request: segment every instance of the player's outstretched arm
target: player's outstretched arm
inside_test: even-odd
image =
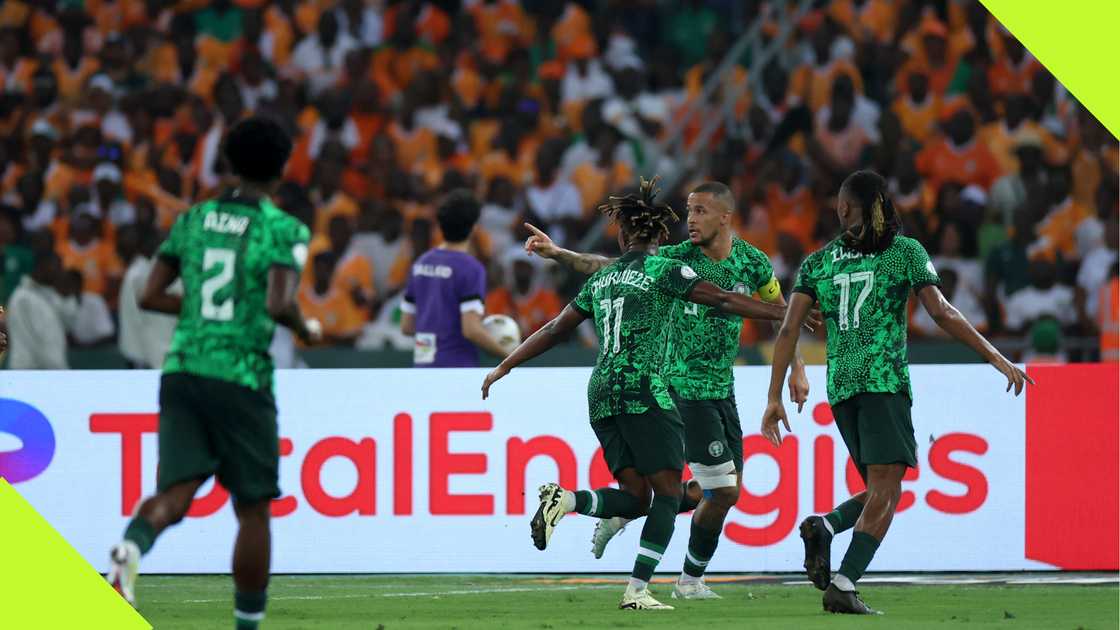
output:
[[[805,370],[805,365],[798,346],[795,345],[792,363],[792,367],[788,381],[790,401],[798,405],[798,412],[801,412],[810,392],[810,385]],[[786,301],[779,290],[771,301],[762,295],[764,301],[772,302],[782,306],[787,306]],[[775,332],[780,332],[781,322],[776,321],[773,323]]]
[[[299,273],[293,268],[282,266],[273,266],[268,272],[268,286],[266,298],[266,307],[270,317],[278,323],[288,328],[302,340],[307,343],[319,342],[322,336],[321,326],[317,320],[305,320],[301,314],[296,296],[299,283]]]
[[[178,259],[160,255],[157,258],[150,272],[138,305],[143,309],[175,315],[179,315],[182,304],[182,295],[168,293],[169,288],[179,275]]]
[[[1014,390],[1017,397],[1028,382],[1033,385],[1034,381],[1002,354],[968,322],[966,318],[947,300],[936,285],[929,285],[919,290],[918,297],[927,312],[940,328],[978,353],[989,363],[1008,378],[1007,391]]]
[[[525,222],[524,226],[532,233],[524,245],[526,252],[531,254],[535,253],[543,258],[555,260],[577,272],[590,275],[614,262],[614,259],[594,254],[579,253],[557,246],[547,234],[531,224]]]
[[[515,367],[547,351],[565,338],[583,322],[586,316],[578,310],[568,304],[560,314],[525,340],[516,348],[492,371],[487,375],[482,386],[482,397],[484,401],[488,396],[490,386],[510,372]]]
[[[786,317],[787,307],[776,303],[769,303],[733,292],[723,290],[716,285],[707,281],[699,281],[685,298],[689,301],[711,307],[746,318],[776,321],[781,321]],[[804,324],[811,331],[821,323],[820,312],[808,313]]]
[[[787,432],[792,431],[781,398],[782,387],[787,370],[793,360],[801,328],[809,317],[814,301],[812,297],[802,293],[794,292],[786,311],[785,317],[776,337],[773,353],[771,378],[768,394],[768,402],[762,419],[761,434],[776,446],[781,443],[781,434],[778,425],[779,421],[783,424]]]

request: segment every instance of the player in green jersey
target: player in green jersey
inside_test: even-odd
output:
[[[531,522],[534,544],[543,551],[560,519],[570,511],[602,518],[647,516],[634,569],[619,608],[632,609],[669,609],[649,595],[648,583],[671,537],[682,496],[681,475],[684,464],[683,426],[661,368],[667,344],[673,341],[662,329],[676,302],[681,299],[741,316],[768,319],[784,314],[784,307],[756,300],[701,280],[693,269],[681,262],[654,255],[676,217],[666,205],[654,203],[654,183],[642,180],[639,194],[612,198],[603,210],[620,225],[619,244],[624,256],[592,275],[575,298],[562,313],[516,348],[483,382],[483,398],[488,396],[490,386],[513,368],[551,348],[586,319],[593,317],[602,347],[588,386],[588,404],[593,429],[603,448],[605,461],[622,488],[572,492],[552,483],[541,486],[540,506]]]
[[[270,501],[278,496],[278,434],[273,389],[273,364],[268,351],[277,322],[290,328],[305,341],[317,339],[322,328],[313,320],[303,320],[295,298],[301,271],[307,256],[309,228],[274,205],[268,196],[278,184],[293,144],[279,124],[262,118],[249,118],[232,127],[225,141],[223,152],[239,182],[237,188],[217,199],[197,204],[179,218],[161,247],[141,300],[142,308],[178,315],[179,320],[163,369],[160,392],[158,493],[143,500],[125,532],[123,541],[112,548],[109,580],[130,603],[136,603],[134,587],[140,558],[166,528],[183,520],[199,487],[214,474],[231,495],[239,526],[233,557],[236,628],[256,628],[264,615],[270,560]],[[176,278],[182,279],[182,295],[167,291]]]
[[[1019,394],[1030,378],[1001,354],[942,296],[937,273],[921,243],[899,234],[901,222],[888,195],[885,180],[873,171],[859,171],[848,177],[841,187],[836,207],[843,234],[802,262],[786,318],[775,346],[768,404],[762,419],[762,434],[776,445],[781,442],[779,423],[791,430],[781,399],[781,385],[793,354],[803,318],[817,301],[826,321],[828,394],[838,428],[867,488],[823,517],[810,516],[799,527],[805,546],[805,567],[812,583],[824,592],[824,609],[836,613],[874,614],[855,591],[855,584],[867,568],[890,525],[901,494],[901,481],[908,467],[917,466],[916,445],[910,413],[912,397],[907,360],[907,301],[912,291],[939,327],[977,352],[1007,378],[1007,389]],[[854,527],[855,531],[837,575],[830,580],[830,545],[833,535]]]
[[[682,512],[695,507],[684,568],[673,590],[673,598],[710,599],[719,598],[701,579],[718,545],[726,515],[739,499],[743,466],[742,430],[733,393],[733,366],[740,349],[741,317],[701,305],[677,301],[670,319],[671,339],[663,365],[663,375],[667,378],[685,425],[687,461],[697,483],[690,489],[703,489],[703,501],[681,503]],[[728,290],[747,295],[756,294],[765,301],[786,305],[769,259],[761,251],[734,235],[731,222],[735,211],[735,198],[725,184],[709,181],[692,190],[687,201],[688,240],[676,245],[661,246],[657,255],[687,263],[703,279]],[[591,273],[613,261],[606,257],[572,252],[555,246],[546,234],[529,225],[534,234],[526,241],[526,250],[561,262],[577,270]],[[608,541],[630,521],[621,516],[597,522],[593,539],[593,553],[600,558]],[[801,407],[808,395],[808,381],[799,358],[789,378],[790,399]]]

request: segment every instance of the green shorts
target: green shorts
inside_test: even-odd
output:
[[[673,396],[685,425],[686,457],[694,476],[705,490],[736,485],[735,473],[741,473],[743,466],[743,433],[734,397],[711,400],[688,400]]]
[[[903,463],[910,467],[917,467],[917,447],[911,417],[911,398],[905,393],[862,393],[834,405],[832,409],[836,424],[856,466],[866,482],[867,465]]]
[[[278,481],[279,447],[276,407],[272,395],[225,381],[183,373],[162,375],[160,393],[158,490],[162,491],[181,482],[217,476],[218,480],[238,502],[251,503],[280,496]]]
[[[624,414],[606,417],[592,422],[592,427],[602,447],[604,458],[611,473],[616,476],[625,468],[635,468],[640,475],[650,475],[662,470],[684,470],[684,426],[677,409],[665,410],[653,404],[646,413],[640,414]]]

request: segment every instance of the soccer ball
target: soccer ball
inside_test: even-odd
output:
[[[508,316],[503,314],[493,314],[485,317],[482,322],[487,331],[499,344],[506,352],[510,352],[520,344],[521,340],[521,333],[518,325],[515,320]]]

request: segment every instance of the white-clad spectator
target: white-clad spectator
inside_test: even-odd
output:
[[[602,64],[595,56],[594,41],[583,42],[582,40],[573,46],[572,54],[575,58],[567,66],[561,86],[561,97],[563,102],[584,101],[601,97],[608,97],[614,94],[614,86],[611,77],[604,69]]]
[[[1076,279],[1077,287],[1084,292],[1085,309],[1090,318],[1095,321],[1099,310],[1100,294],[1101,288],[1106,285],[1109,279],[1110,270],[1117,260],[1120,231],[1116,218],[1112,217],[1105,225],[1095,218],[1083,221],[1076,229],[1075,235],[1082,260]]]
[[[1032,284],[1016,292],[1007,299],[1005,307],[1005,324],[1010,331],[1024,331],[1036,321],[1044,317],[1051,317],[1060,323],[1063,327],[1072,325],[1078,320],[1074,303],[1074,291],[1069,287],[1056,283],[1057,271],[1053,264],[1041,261],[1031,262],[1029,271]]]
[[[77,308],[72,319],[67,328],[78,346],[95,346],[112,339],[116,329],[108,306],[104,298],[98,293],[82,290],[83,279],[80,270],[70,269],[63,272],[63,278],[61,284],[61,293],[65,299],[76,299]]]
[[[268,74],[264,58],[260,51],[254,47],[246,50],[241,59],[241,70],[237,81],[244,107],[249,110],[255,111],[259,109],[263,102],[270,101],[276,98],[278,94],[277,84]]]
[[[17,181],[16,189],[11,200],[12,205],[21,208],[22,222],[25,231],[34,232],[49,228],[59,213],[58,205],[52,200],[45,197],[45,187],[42,173],[24,173]]]
[[[568,243],[568,235],[571,228],[582,219],[583,205],[579,190],[560,172],[562,146],[550,142],[542,146],[536,158],[536,168],[537,172],[535,182],[526,191],[526,207],[530,219],[543,224],[538,226],[546,229],[558,243]]]
[[[316,32],[308,34],[294,49],[291,60],[292,65],[304,75],[308,81],[311,93],[315,95],[336,84],[343,72],[346,55],[349,51],[357,47],[357,43],[348,33],[340,31],[336,12],[326,11],[320,15]]]
[[[383,40],[383,21],[378,9],[366,0],[342,0],[335,11],[340,30],[349,35],[364,46],[371,48],[378,46]]]
[[[113,224],[118,226],[133,223],[136,219],[135,207],[126,199],[123,193],[121,169],[115,164],[106,162],[98,165],[93,171],[94,191],[94,214],[100,218],[107,218]]]
[[[177,321],[174,316],[141,309],[139,303],[154,261],[155,253],[159,243],[157,235],[149,231],[138,236],[138,250],[125,273],[120,292],[119,306],[120,332],[118,339],[118,347],[121,353],[134,367],[158,369],[162,367],[164,358],[169,348]]]
[[[967,288],[961,281],[956,268],[950,266],[945,268],[937,267],[938,273],[942,282],[942,291],[947,298],[975,328],[982,331],[987,329],[987,318],[983,307],[977,294]],[[947,334],[933,320],[925,309],[916,309],[913,316],[912,325],[916,331],[927,336],[948,338]]]
[[[38,255],[34,270],[23,278],[9,300],[7,319],[9,346],[9,368],[14,369],[68,369],[67,351],[68,347],[67,328],[74,318],[77,308],[76,301],[64,299],[54,288],[62,273],[61,263],[57,255],[52,252],[45,252]]]

